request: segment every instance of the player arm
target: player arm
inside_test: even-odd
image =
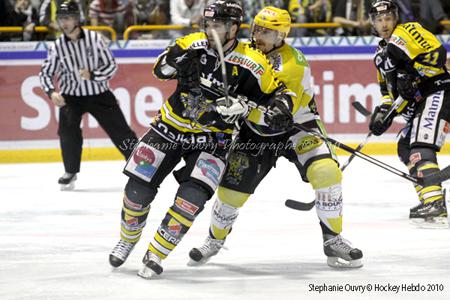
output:
[[[438,73],[445,69],[447,57],[447,50],[442,45],[437,48],[429,52],[418,55],[414,60],[414,66],[417,70],[420,68],[423,72],[425,76],[433,76]]]
[[[381,104],[386,104],[391,105],[393,101],[389,94],[387,86],[387,84],[380,71],[377,68],[377,80],[379,84],[380,88],[380,92],[382,96],[381,100]]]
[[[157,59],[156,63],[154,64],[153,71],[154,76],[161,80],[167,80],[172,79],[176,77],[176,68],[175,68],[171,66],[167,63],[167,54],[169,50],[167,48]]]
[[[45,93],[51,98],[51,94],[55,91],[55,87],[53,83],[53,78],[56,72],[59,68],[60,61],[57,53],[55,43],[50,48],[48,52],[48,57],[44,62],[41,68],[39,75],[41,86]]]
[[[100,64],[99,68],[91,71],[91,80],[96,81],[104,81],[109,80],[113,77],[117,70],[117,65],[114,57],[111,51],[103,39],[96,33],[97,45],[99,53]]]

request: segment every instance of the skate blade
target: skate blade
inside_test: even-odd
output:
[[[363,260],[359,259],[349,261],[342,259],[338,257],[327,257],[327,265],[333,268],[359,268],[363,266],[362,261]]]
[[[425,229],[448,229],[449,227],[449,222],[447,218],[448,217],[433,217],[435,218],[424,219],[418,218],[412,219],[411,218],[410,223],[418,228]]]
[[[145,279],[151,279],[159,277],[160,276],[151,269],[144,265],[141,270],[138,271],[137,275]]]
[[[191,259],[190,260],[187,264],[187,266],[192,267],[198,267],[206,264],[210,259],[210,258],[206,259],[203,259],[199,261],[198,262]]]
[[[63,191],[70,191],[74,189],[75,188],[75,184],[76,183],[72,182],[68,184],[60,184],[60,190]]]

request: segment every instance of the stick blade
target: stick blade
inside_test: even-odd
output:
[[[360,102],[356,101],[355,101],[351,103],[352,105],[355,109],[356,110],[363,115],[367,117],[371,115],[371,111],[370,113]]]
[[[295,200],[289,199],[285,201],[285,206],[286,206],[292,209],[304,211],[308,211],[312,209],[315,205],[315,200],[311,202],[307,203],[297,201]]]

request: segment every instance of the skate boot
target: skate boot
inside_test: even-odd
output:
[[[143,259],[143,264],[144,264],[140,271],[138,273],[139,276],[145,279],[150,279],[151,277],[155,277],[163,272],[163,269],[161,265],[161,258],[155,254],[148,250],[147,251]]]
[[[362,251],[358,249],[351,246],[350,242],[344,239],[339,235],[335,236],[324,234],[324,252],[327,257],[327,263],[330,267],[339,268],[358,268],[363,266],[361,259],[363,255]]]
[[[446,205],[444,198],[427,203],[420,206],[414,214],[413,213],[412,223],[422,228],[448,228],[448,222],[447,217],[448,215]]]
[[[204,264],[209,261],[211,257],[216,255],[224,245],[225,240],[221,240],[215,239],[209,236],[208,236],[205,241],[203,245],[199,248],[194,248],[189,252],[190,260],[188,263],[189,266],[195,266],[199,265]]]
[[[129,255],[133,249],[135,245],[135,243],[128,242],[124,240],[121,239],[112,251],[109,257],[109,261],[112,266],[116,268],[122,265],[126,260]]]
[[[410,211],[409,218],[412,219],[419,217],[417,215],[417,211],[421,208],[422,208],[424,204],[423,204],[422,200],[419,204],[411,208]]]
[[[59,178],[58,182],[60,185],[60,190],[62,191],[66,191],[73,190],[75,186],[75,184],[74,182],[76,181],[77,177],[76,173],[71,173],[65,172],[62,177]]]

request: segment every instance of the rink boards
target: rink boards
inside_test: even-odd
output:
[[[49,44],[41,42],[29,42],[25,43],[0,43],[0,84],[1,88],[0,119],[2,124],[0,134],[0,163],[50,161],[60,161],[59,143],[57,134],[58,110],[40,89],[39,76],[40,67],[47,55],[46,50]],[[322,119],[330,135],[352,145],[356,144],[363,140],[368,131],[368,119],[354,111],[350,104],[354,100],[361,102],[370,110],[377,105],[380,95],[372,60],[377,41],[374,37],[345,38],[334,37],[332,38],[304,38],[291,41],[292,45],[304,52],[312,68],[315,96]],[[163,102],[175,88],[175,82],[162,82],[153,77],[152,72],[153,63],[169,42],[164,40],[135,41],[112,43],[111,48],[118,62],[119,69],[110,85],[119,102],[128,123],[140,136],[146,131],[151,120]],[[121,159],[120,154],[114,147],[96,121],[91,116],[85,116],[82,124],[85,150],[83,154],[83,160],[98,160]],[[384,136],[367,145],[366,152],[372,154],[395,154],[395,134],[402,125],[398,123]],[[450,51],[450,36],[440,36],[442,42]],[[442,151],[450,154],[450,148],[447,144]]]

